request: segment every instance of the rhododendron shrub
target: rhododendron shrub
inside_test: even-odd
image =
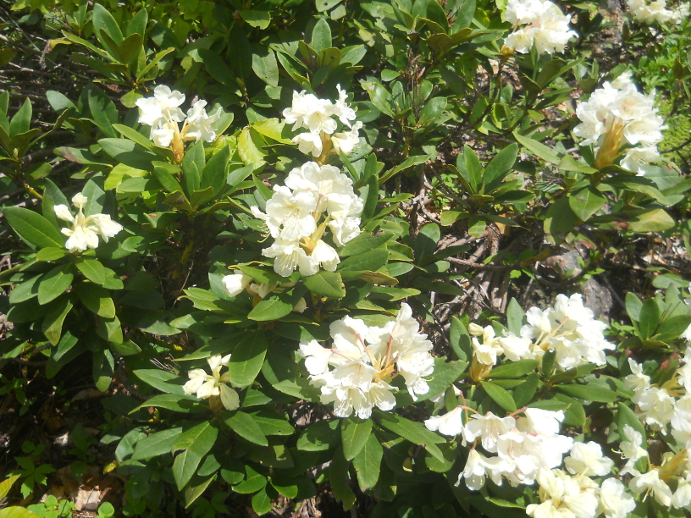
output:
[[[9,185],[0,232],[11,246],[1,264],[2,366],[13,365],[23,374],[2,387],[28,410],[35,400],[18,391],[51,386],[50,402],[63,398],[61,384],[77,378],[107,411],[98,426],[99,470],[83,468],[92,451],[74,432],[77,460],[59,475],[101,472],[125,484],[119,512],[125,516],[212,516],[239,513],[301,515],[308,509],[385,517],[526,516],[537,518],[679,516],[691,510],[691,346],[690,294],[684,260],[662,263],[661,245],[679,257],[691,241],[686,214],[691,183],[669,157],[667,91],[649,88],[633,65],[592,50],[604,23],[595,5],[556,3],[543,0],[342,2],[335,1],[154,3],[81,4],[54,15],[46,0],[34,0],[35,11],[51,32],[45,64],[66,55],[81,67],[68,76],[89,84],[46,92],[45,110],[7,93],[0,93],[0,189]],[[636,41],[686,29],[685,4],[629,2],[624,37]],[[592,303],[592,283],[612,272],[613,307],[603,310]],[[633,18],[650,26],[634,37],[627,32]],[[675,68],[679,94],[687,77],[681,59]],[[645,258],[629,271],[623,265],[647,246]],[[23,496],[45,507],[38,489]],[[27,461],[16,472],[27,481]]]

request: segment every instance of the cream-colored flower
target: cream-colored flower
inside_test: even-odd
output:
[[[217,355],[207,358],[207,361],[211,370],[210,376],[204,369],[194,369],[188,373],[190,380],[183,386],[184,394],[194,394],[200,399],[207,399],[213,396],[219,397],[224,407],[228,410],[236,410],[240,405],[239,396],[235,389],[231,388],[229,385],[231,381],[229,372],[220,375],[221,369],[229,363],[231,355],[230,354],[223,357]]]
[[[88,216],[83,215],[83,210],[89,200],[79,192],[73,197],[72,202],[74,206],[79,210],[75,217],[66,205],[62,204],[55,206],[54,210],[57,218],[67,222],[72,223],[72,227],[60,229],[62,233],[69,238],[64,246],[71,252],[82,252],[88,249],[94,249],[98,247],[99,241],[98,237],[101,236],[105,243],[109,238],[113,237],[123,229],[122,225],[112,220],[109,215],[103,214],[95,214]]]

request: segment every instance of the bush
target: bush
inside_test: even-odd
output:
[[[56,463],[30,441],[12,473],[31,512],[53,517],[71,512],[56,484],[125,486],[98,510],[100,516],[160,516],[186,512],[193,516],[235,515],[246,507],[258,515],[315,509],[334,516],[349,509],[368,516],[646,516],[682,516],[691,504],[687,450],[691,427],[685,342],[691,342],[687,256],[689,246],[687,161],[681,150],[679,167],[664,157],[684,147],[662,116],[687,113],[689,62],[683,47],[689,36],[688,6],[630,3],[624,21],[594,5],[508,0],[349,2],[345,0],[165,3],[143,2],[73,2],[17,1],[3,30],[2,74],[16,78],[0,96],[0,139],[6,268],[0,274],[4,294],[3,393],[12,395],[22,414],[49,416],[39,404],[50,390],[65,415],[96,396],[98,417],[64,420],[72,448]],[[594,313],[578,287],[598,288],[622,307]],[[85,367],[90,375],[83,397],[67,398]],[[674,252],[672,261],[651,263],[664,240]],[[40,68],[45,81],[28,83],[26,72]]]

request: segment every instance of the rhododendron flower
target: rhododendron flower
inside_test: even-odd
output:
[[[221,116],[221,107],[211,116],[206,111],[207,102],[199,99],[188,111],[186,115],[180,108],[185,99],[185,95],[178,91],[171,91],[169,87],[164,85],[158,85],[154,90],[154,97],[140,98],[135,102],[140,111],[139,123],[151,126],[150,139],[157,145],[163,147],[172,147],[176,161],[180,161],[184,153],[184,142],[203,140],[209,142],[215,141],[216,135],[213,125]],[[183,123],[181,130],[179,123]]]
[[[429,389],[422,377],[433,373],[434,361],[430,354],[432,345],[424,335],[417,333],[418,325],[412,318],[410,308],[403,303],[397,320],[382,327],[369,327],[361,320],[347,316],[330,324],[330,333],[333,343],[331,348],[322,347],[316,340],[300,343],[300,352],[305,358],[305,365],[310,375],[310,383],[320,389],[322,404],[334,403],[334,414],[340,417],[348,417],[353,413],[363,419],[369,418],[375,406],[384,411],[392,410],[396,403],[389,381],[399,374],[403,376],[411,396],[426,393]]]
[[[666,0],[656,0],[649,3],[647,0],[627,0],[627,4],[635,19],[641,23],[650,24],[657,22],[662,24],[669,23],[676,24],[680,23],[689,16],[689,3],[681,4],[675,9],[670,10],[666,8]]]
[[[519,53],[528,53],[534,45],[539,54],[546,53],[563,52],[570,38],[577,36],[576,32],[569,28],[570,16],[565,16],[556,5],[546,0],[509,0],[503,17],[515,27],[520,26],[524,27],[513,31],[505,40],[504,47]]]
[[[98,236],[100,235],[105,242],[108,242],[109,238],[113,237],[123,229],[122,225],[112,220],[109,215],[103,214],[94,214],[87,216],[83,215],[83,210],[89,200],[79,192],[72,199],[73,206],[78,209],[78,214],[74,217],[68,207],[64,204],[56,205],[54,209],[56,216],[60,219],[67,222],[72,223],[72,228],[65,228],[61,229],[62,233],[69,238],[64,246],[71,252],[82,252],[90,248],[93,249],[97,248],[99,241]]]
[[[230,360],[231,354],[221,357],[219,354],[206,359],[211,369],[211,376],[203,369],[194,369],[188,373],[190,380],[183,386],[184,394],[195,394],[198,399],[207,399],[213,397],[219,397],[224,407],[228,410],[236,410],[240,405],[239,397],[236,391],[228,385],[231,381],[229,372],[220,375],[221,368],[226,367]]]
[[[636,503],[632,496],[626,493],[624,484],[620,481],[614,478],[608,478],[602,484],[599,493],[599,502],[598,513],[604,514],[605,518],[626,518],[636,507]]]
[[[460,406],[443,415],[431,417],[423,422],[427,428],[432,431],[437,431],[443,435],[452,436],[460,435],[463,431],[463,424],[462,420],[463,410]]]

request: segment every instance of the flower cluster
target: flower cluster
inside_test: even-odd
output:
[[[276,241],[261,252],[265,257],[274,258],[274,270],[283,277],[289,277],[297,267],[301,274],[307,276],[316,274],[321,266],[328,271],[335,271],[340,259],[335,249],[322,239],[327,228],[331,230],[332,239],[337,246],[341,246],[360,233],[360,216],[364,203],[353,191],[352,181],[336,167],[309,162],[300,167],[291,170],[283,185],[274,185],[274,194],[266,204],[266,213],[262,212],[256,207],[252,207],[253,215],[265,222],[270,234]]]
[[[680,4],[675,10],[670,10],[666,8],[666,0],[656,0],[650,3],[646,0],[627,0],[627,4],[636,20],[645,24],[651,24],[655,22],[663,24],[679,24],[689,16],[689,4]]]
[[[283,115],[287,124],[293,124],[293,131],[304,129],[309,130],[299,134],[291,140],[298,145],[300,151],[307,154],[311,153],[314,158],[334,152],[350,153],[357,145],[359,141],[358,131],[363,127],[361,122],[351,123],[356,117],[355,111],[346,103],[347,95],[338,84],[339,99],[334,103],[326,99],[320,99],[304,90],[300,92],[293,92],[292,106],[283,110]],[[338,125],[335,118],[338,118],[343,126],[349,130],[336,133]]]
[[[207,361],[211,370],[211,376],[203,369],[194,369],[188,373],[190,380],[183,387],[184,393],[189,395],[194,394],[200,399],[207,399],[211,398],[212,407],[215,406],[218,397],[223,406],[228,410],[236,410],[240,405],[239,397],[237,391],[227,385],[231,382],[229,371],[221,375],[220,370],[229,363],[231,355],[222,356],[218,355],[207,358]]]
[[[361,320],[347,316],[330,324],[330,334],[333,341],[331,349],[322,346],[315,340],[300,343],[300,350],[305,359],[305,365],[310,375],[310,383],[321,389],[321,401],[325,404],[334,403],[334,414],[339,417],[349,417],[353,412],[361,419],[369,418],[375,406],[384,411],[391,411],[397,403],[392,392],[395,388],[388,383],[399,374],[404,378],[406,386],[413,399],[430,391],[424,377],[432,374],[434,370],[434,360],[430,353],[433,347],[426,334],[419,334],[419,325],[412,316],[411,307],[403,303],[395,321],[391,321],[382,327],[369,327]]]
[[[575,112],[582,123],[574,128],[575,135],[584,139],[579,145],[595,144],[599,148],[594,166],[599,169],[612,163],[622,150],[622,146],[629,145],[625,155],[620,162],[621,166],[641,175],[645,174],[648,164],[659,159],[657,145],[662,139],[662,130],[666,128],[654,105],[655,91],[646,96],[638,91],[629,72],[621,75],[613,83],[605,82],[603,87],[594,91],[587,102],[580,103]]]
[[[585,473],[594,473],[594,469],[578,472],[571,470],[572,476],[559,469],[548,470],[543,468],[539,472],[537,478],[539,489],[540,504],[531,504],[527,506],[526,513],[530,516],[536,518],[544,518],[548,517],[559,518],[594,518],[602,514],[607,518],[626,518],[636,507],[636,503],[631,495],[626,493],[624,484],[616,478],[606,478],[600,486]],[[584,445],[577,443],[574,448],[578,445],[587,446],[594,445],[592,454],[597,449],[601,455],[600,447],[595,442]],[[587,460],[602,461],[607,461],[606,457],[588,459],[592,455],[586,455]],[[595,466],[604,472],[604,464],[600,463]]]
[[[659,504],[668,507],[691,510],[691,463],[688,456],[688,450],[691,446],[691,362],[686,360],[691,357],[691,347],[687,347],[683,360],[684,365],[678,369],[673,378],[660,387],[651,383],[650,377],[644,374],[642,366],[629,357],[628,362],[632,373],[625,378],[625,388],[634,392],[632,400],[637,406],[639,418],[650,428],[666,435],[670,432],[674,439],[681,447],[678,453],[670,452],[663,454],[661,466],[649,466],[648,471],[643,473],[634,468],[635,461],[648,456],[643,446],[646,437],[629,427],[623,431],[627,440],[621,443],[622,456],[627,462],[623,471],[634,475],[629,484],[630,491],[640,494],[651,494]],[[682,387],[685,391],[684,396],[678,397]],[[676,484],[676,491],[672,490]]]
[[[501,355],[511,361],[517,361],[523,359],[533,359],[535,355],[531,348],[531,341],[523,338],[510,335],[501,337],[496,335],[493,327],[488,325],[484,328],[472,322],[469,326],[469,332],[472,336],[473,357],[470,374],[474,380],[480,380],[486,377]]]
[[[592,310],[584,306],[581,294],[575,294],[569,297],[560,293],[556,298],[555,306],[544,310],[532,306],[526,313],[528,324],[522,327],[520,334],[522,339],[531,341],[528,354],[524,358],[539,358],[547,351],[555,351],[555,364],[563,371],[589,363],[603,366],[606,362],[604,350],[614,349],[615,345],[605,339],[603,333],[608,325],[595,319]]]
[[[472,443],[464,470],[459,475],[458,484],[463,478],[469,489],[478,490],[484,486],[486,477],[490,477],[496,485],[501,485],[503,479],[507,479],[511,485],[533,484],[541,468],[553,469],[561,465],[563,455],[572,450],[573,440],[559,434],[559,424],[564,418],[564,413],[532,408],[523,409],[524,417],[517,418],[512,415],[501,418],[489,412],[485,415],[475,414],[463,424],[464,407],[460,406],[442,416],[434,416],[425,421],[425,426],[429,429],[450,436],[461,435],[464,444]],[[487,454],[496,454],[496,456],[487,456],[477,450],[479,444]]]
[[[546,0],[509,0],[503,18],[515,27],[525,26],[513,32],[507,37],[504,43],[505,48],[520,53],[528,53],[534,44],[538,54],[546,53],[563,52],[570,38],[577,36],[577,33],[569,28],[570,16],[564,15],[554,3]]]
[[[89,199],[78,192],[72,199],[72,204],[79,210],[75,217],[66,205],[62,204],[54,206],[55,215],[60,219],[67,222],[72,223],[72,228],[62,228],[62,233],[69,238],[64,246],[71,252],[82,252],[90,248],[93,249],[97,248],[99,241],[99,234],[106,243],[109,238],[113,237],[123,229],[122,225],[113,221],[109,215],[100,213],[87,216],[83,215],[83,210]]]
[[[203,140],[210,143],[217,137],[213,125],[219,118],[221,114],[221,107],[212,115],[207,114],[206,109],[207,102],[203,100],[196,101],[188,111],[186,117],[180,106],[185,102],[185,95],[176,90],[171,91],[169,87],[164,85],[159,85],[154,90],[154,97],[139,98],[136,103],[140,110],[139,122],[151,126],[150,138],[157,145],[163,147],[171,146],[175,154],[176,161],[180,161],[184,153],[184,142]],[[183,121],[182,130],[178,125]]]

